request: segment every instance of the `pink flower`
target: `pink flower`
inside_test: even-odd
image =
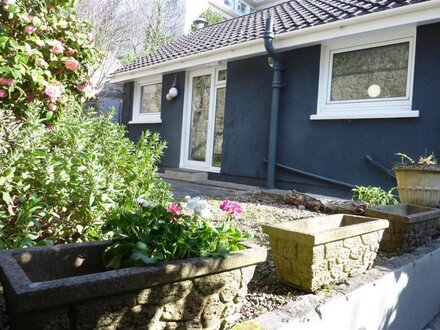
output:
[[[66,51],[66,55],[70,57],[74,55],[75,55],[76,51],[72,49],[70,49]]]
[[[167,211],[176,215],[177,215],[181,214],[181,210],[178,204],[174,203],[171,203],[167,209]]]
[[[10,78],[8,78],[0,77],[0,85],[13,86],[15,85],[14,81]]]
[[[68,69],[73,71],[74,72],[78,71],[79,69],[79,65],[78,61],[72,58],[69,58],[64,64]]]
[[[80,66],[78,62],[74,59],[67,59],[65,63],[66,68],[72,71],[76,72],[78,71]]]
[[[38,58],[37,64],[38,66],[46,68],[48,65],[48,64],[44,59],[40,58],[39,60]]]
[[[237,217],[241,212],[242,214],[242,209],[239,203],[234,202],[229,200],[224,200],[220,206],[220,209],[228,213],[229,213],[230,216]]]
[[[173,214],[176,215],[176,216],[181,214],[181,210],[178,204],[174,203],[171,203],[167,209],[168,212]],[[172,221],[176,221],[177,219],[178,218],[173,216],[170,220]]]
[[[57,108],[57,106],[55,104],[51,103],[48,105],[49,110],[51,111],[55,111]]]
[[[54,54],[58,55],[63,53],[64,52],[64,48],[63,44],[59,41],[58,40],[54,40],[52,43],[52,49],[49,51],[52,52]]]
[[[77,86],[76,86],[79,91],[83,92],[90,84],[90,83],[86,78],[82,78],[82,84],[77,84]]]
[[[92,33],[88,33],[87,36],[87,40],[91,42],[94,40],[94,37]]]
[[[48,95],[51,101],[52,102],[56,102],[57,100],[64,92],[65,91],[63,86],[60,82],[56,82],[56,83],[47,85],[44,91],[45,94]]]
[[[15,0],[3,0],[3,3],[6,5],[14,4],[15,2]]]
[[[36,30],[36,28],[32,25],[26,25],[25,28],[25,33],[30,34],[34,33]]]
[[[2,89],[0,89],[0,98],[6,98],[8,94],[6,90]]]

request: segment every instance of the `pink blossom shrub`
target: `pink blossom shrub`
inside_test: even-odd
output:
[[[0,5],[0,47],[1,51],[0,66],[0,109],[12,110],[19,117],[23,116],[31,103],[40,103],[41,116],[52,122],[57,116],[61,105],[66,102],[66,98],[72,96],[77,100],[81,102],[94,95],[90,75],[93,71],[98,54],[93,44],[90,25],[77,19],[74,8],[76,1],[72,0],[1,0]]]

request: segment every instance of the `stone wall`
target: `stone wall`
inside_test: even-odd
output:
[[[244,268],[233,270],[150,288],[139,291],[103,297],[99,299],[83,301],[47,310],[23,314],[24,325],[19,325],[24,329],[148,329],[223,329],[232,323],[238,316],[244,298],[247,292],[247,286],[253,275],[255,266],[249,266]]]
[[[304,242],[291,240],[287,237],[270,235],[270,244],[272,248],[273,257],[276,267],[277,273],[281,280],[306,291],[316,291],[325,285],[343,282],[349,277],[362,273],[372,267],[384,230],[377,231],[313,246]]]

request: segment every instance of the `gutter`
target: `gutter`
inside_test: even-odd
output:
[[[323,40],[369,31],[422,22],[436,22],[440,21],[440,0],[432,0],[430,1],[401,7],[351,18],[284,33],[277,35],[278,48],[283,50],[307,44],[311,44],[319,42]],[[246,42],[232,45],[215,49],[209,51],[180,58],[133,70],[112,75],[110,78],[112,83],[121,82],[135,79],[140,77],[185,69],[189,67],[188,62],[192,61],[199,60],[196,65],[239,57],[264,54],[264,48],[261,44],[260,39],[256,39]],[[394,20],[380,24],[376,21],[390,18],[394,18]],[[404,15],[413,15],[410,17],[399,17]],[[357,26],[366,23],[367,27]],[[208,57],[218,56],[212,59]]]
[[[280,94],[282,86],[281,81],[282,66],[279,53],[273,45],[274,34],[273,29],[273,22],[270,16],[266,21],[265,31],[263,36],[265,48],[269,56],[269,61],[272,62],[273,73],[272,90],[271,115],[270,120],[269,145],[268,150],[267,189],[275,189],[276,156],[278,129],[278,118],[280,98]]]

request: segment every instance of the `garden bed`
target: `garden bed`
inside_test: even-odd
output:
[[[251,242],[269,248],[268,236],[262,233],[261,225],[266,224],[273,224],[291,221],[298,219],[313,217],[317,213],[302,210],[287,204],[283,200],[281,196],[259,193],[261,194],[246,194],[235,196],[230,196],[229,199],[241,203],[243,208],[243,212],[237,221],[237,225],[240,229],[249,231],[254,235]],[[280,282],[277,278],[275,272],[275,267],[269,250],[266,262],[258,266],[255,271],[255,274],[248,286],[248,293],[245,299],[241,312],[240,321],[252,319],[264,313],[278,309],[288,303],[299,299],[307,293],[295,289]],[[208,201],[213,207],[213,219],[220,219],[221,211],[217,208],[225,197],[219,198],[215,196],[211,196]],[[380,252],[377,257],[375,264],[380,264],[389,259],[390,254]],[[9,329],[7,321],[3,313],[2,317],[4,320],[0,325],[0,329]],[[0,314],[3,310],[2,299],[0,299]]]

